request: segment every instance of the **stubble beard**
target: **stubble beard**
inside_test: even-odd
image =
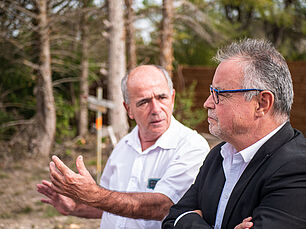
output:
[[[216,115],[209,110],[208,111],[208,116],[212,118],[214,120],[212,121],[208,121],[209,125],[209,132],[216,137],[220,139],[221,139],[222,132],[220,127],[219,124],[218,117],[217,119]]]
[[[243,125],[236,122],[232,121],[232,127],[231,132],[229,132],[224,129],[223,129],[220,127],[218,119],[215,119],[214,122],[215,123],[209,122],[209,132],[213,135],[219,139],[223,141],[228,141],[230,136],[241,136],[246,135],[249,131],[250,129],[247,127],[243,126]]]
[[[215,124],[209,123],[209,132],[216,137],[220,139],[221,139],[222,132],[219,126],[217,125],[219,124]]]

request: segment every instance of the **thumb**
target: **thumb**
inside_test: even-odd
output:
[[[76,166],[79,173],[81,175],[87,176],[89,173],[85,166],[83,159],[83,156],[81,155],[79,156],[78,157],[76,161]]]

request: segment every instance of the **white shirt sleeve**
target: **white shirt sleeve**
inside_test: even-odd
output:
[[[174,223],[174,227],[180,219],[184,216],[188,214],[193,213],[198,214],[194,211],[188,211],[184,213],[183,213],[179,216],[178,217],[175,221]]]
[[[200,136],[196,135],[190,138],[185,141],[181,142],[179,147],[176,150],[178,151],[174,159],[170,162],[168,167],[165,173],[157,183],[154,192],[162,193],[167,196],[171,199],[173,203],[177,203],[179,199],[183,196],[190,186],[193,183],[206,156],[209,151],[209,146],[205,140]]]

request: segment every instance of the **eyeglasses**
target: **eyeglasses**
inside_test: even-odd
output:
[[[259,89],[243,89],[227,90],[220,90],[215,88],[210,85],[210,93],[212,96],[215,104],[219,104],[219,94],[226,93],[231,93],[242,92],[257,91],[261,92],[265,90]]]

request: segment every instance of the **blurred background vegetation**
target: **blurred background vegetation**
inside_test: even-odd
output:
[[[163,18],[167,16],[163,12],[163,4],[169,1],[173,9],[171,24],[172,48],[173,46],[172,69],[174,73],[179,65],[199,65],[214,66],[212,58],[218,47],[227,44],[231,41],[248,37],[269,39],[285,57],[289,61],[306,61],[306,2],[301,0],[187,0],[159,1],[155,0],[131,1],[126,0],[123,6],[124,17],[127,21],[129,9],[133,14],[132,22],[133,30],[132,35],[135,42],[136,64],[161,64],[160,58],[161,48],[161,33],[168,30],[162,26]],[[51,79],[56,115],[56,121],[55,142],[60,144],[68,139],[73,139],[80,135],[79,128],[79,122],[82,64],[84,56],[84,23],[87,29],[86,52],[88,75],[89,94],[94,95],[96,86],[101,86],[105,89],[105,99],[109,90],[106,86],[110,83],[109,72],[109,32],[113,25],[108,16],[109,12],[109,6],[107,1],[79,0],[47,0],[48,32],[50,48],[51,65]],[[41,60],[39,56],[41,49],[42,40],[38,38],[39,34],[39,17],[40,13],[39,0],[1,0],[0,5],[0,145],[5,146],[2,152],[8,152],[7,147],[14,147],[16,143],[27,145],[24,151],[31,151],[32,127],[38,121],[34,118],[37,113],[37,94],[39,90],[38,82]],[[202,108],[194,108],[194,84],[190,87],[177,93],[175,109],[175,116],[189,126],[193,127],[204,120],[206,116]],[[89,110],[87,129],[92,129],[91,124],[94,120],[95,112]],[[127,63],[132,59],[127,52]],[[126,35],[130,28],[125,24]],[[110,122],[106,116],[105,122]],[[131,47],[128,42],[126,48]]]

